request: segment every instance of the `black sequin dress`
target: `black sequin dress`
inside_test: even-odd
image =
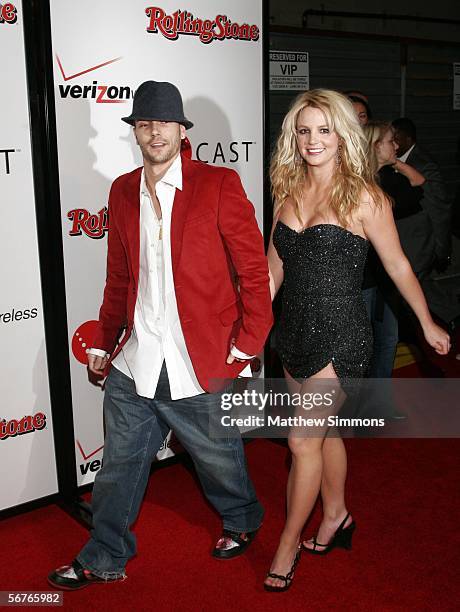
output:
[[[372,333],[361,291],[363,271],[369,244],[367,240],[333,224],[318,224],[298,232],[279,221],[275,227],[273,243],[283,263],[284,273],[284,286],[282,310],[276,337],[276,346],[283,365],[294,378],[308,378],[331,363],[339,379],[343,382],[351,378],[365,377],[372,353]]]

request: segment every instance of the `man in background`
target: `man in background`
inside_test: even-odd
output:
[[[412,243],[414,256],[410,261],[423,287],[430,309],[442,320],[449,325],[452,332],[460,313],[460,306],[454,293],[430,277],[431,271],[444,272],[450,264],[452,244],[452,207],[446,193],[445,185],[438,167],[431,157],[417,144],[416,126],[410,119],[405,117],[393,120],[393,126],[395,130],[394,138],[398,146],[398,159],[412,166],[425,177],[423,188],[424,195],[420,203],[428,218],[429,222],[426,226],[425,235],[419,235],[408,228],[406,239]],[[427,241],[431,244],[427,249]]]

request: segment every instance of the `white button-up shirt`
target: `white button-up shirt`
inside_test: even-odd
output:
[[[182,166],[179,154],[162,179],[156,183],[155,190],[162,212],[162,220],[158,219],[146,184],[144,171],[142,171],[140,185],[140,259],[138,291],[134,315],[134,326],[130,337],[121,351],[112,362],[115,367],[133,380],[138,394],[148,398],[154,397],[163,361],[166,362],[172,400],[195,396],[204,392],[197,379],[186,345],[179,319],[172,270],[170,233],[173,203],[176,189],[182,190]],[[250,357],[233,346],[232,355],[245,359]],[[239,376],[251,376],[249,364]],[[106,354],[98,349],[90,349],[88,352],[98,355]]]
[[[140,186],[140,261],[138,290],[134,316],[134,325],[132,333],[122,350],[112,363],[115,367],[134,380],[137,394],[153,399],[163,362],[166,362],[172,399],[178,399],[194,396],[204,392],[197,379],[186,346],[179,318],[172,273],[170,231],[173,203],[176,189],[182,190],[182,173],[181,158],[179,154],[162,179],[155,184],[155,190],[162,212],[162,220],[158,219],[146,185],[144,171],[142,171]]]
[[[415,146],[415,144],[414,143],[406,152],[406,153],[398,157],[399,160],[405,163],[407,163],[407,159],[414,148]]]

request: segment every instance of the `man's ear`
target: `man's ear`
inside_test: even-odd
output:
[[[133,127],[133,134],[137,144],[139,145],[136,132],[135,129],[135,124]]]
[[[180,126],[180,136],[183,141],[186,137],[186,129],[181,123]]]

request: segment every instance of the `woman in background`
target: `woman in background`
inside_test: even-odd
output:
[[[428,342],[441,354],[448,353],[449,336],[433,322],[419,284],[401,248],[390,204],[377,184],[367,162],[366,141],[350,101],[343,95],[331,90],[310,90],[298,96],[284,119],[271,166],[271,179],[275,206],[274,223],[268,252],[272,299],[284,281],[283,305],[277,340],[277,346],[291,393],[307,394],[315,382],[328,379],[335,396],[343,399],[348,379],[364,377],[371,357],[372,336],[361,292],[362,273],[369,243],[373,244],[387,272],[419,319]],[[332,437],[329,427],[314,432],[291,430],[288,440],[293,458],[287,486],[287,519],[271,567],[263,585],[269,591],[282,591],[290,587],[296,565],[300,557],[300,540],[302,530],[320,492],[323,504],[323,519],[316,536],[303,544],[303,549],[314,554],[325,554],[337,546],[350,547],[355,522],[347,509],[344,492],[347,464],[344,444],[339,436]],[[340,399],[333,409],[338,411]]]
[[[426,179],[413,167],[396,159],[397,145],[394,140],[394,131],[390,123],[381,121],[370,121],[363,128],[367,142],[369,164],[382,189],[391,199],[394,205],[393,213],[402,247],[412,265],[411,250],[405,239],[405,233],[401,234],[399,230],[400,220],[411,217],[416,226],[418,217],[413,217],[422,211],[420,203],[424,193],[421,187]],[[364,290],[364,297],[373,329],[374,340],[373,354],[369,371],[369,377],[381,379],[391,378],[398,340],[398,327],[397,312],[399,304],[399,295],[393,283],[386,273],[377,255],[371,246],[368,256],[368,264],[365,271],[365,278],[371,276],[377,286]],[[405,418],[403,414],[396,410],[391,399],[391,393],[386,393],[384,397],[373,397],[373,403],[380,402],[382,406],[372,406],[372,412],[378,415],[393,418]],[[386,401],[386,407],[381,403]]]
[[[365,126],[371,120],[372,116],[369,104],[366,100],[360,96],[349,94],[348,93],[348,97],[352,103],[361,126]]]
[[[379,182],[382,188],[394,201],[394,219],[401,219],[421,211],[420,201],[423,195],[423,190],[419,189],[425,182],[425,177],[413,167],[397,158],[398,146],[394,138],[394,130],[390,123],[382,121],[372,121],[367,123],[363,128],[367,142],[370,168],[372,172],[379,175]]]

